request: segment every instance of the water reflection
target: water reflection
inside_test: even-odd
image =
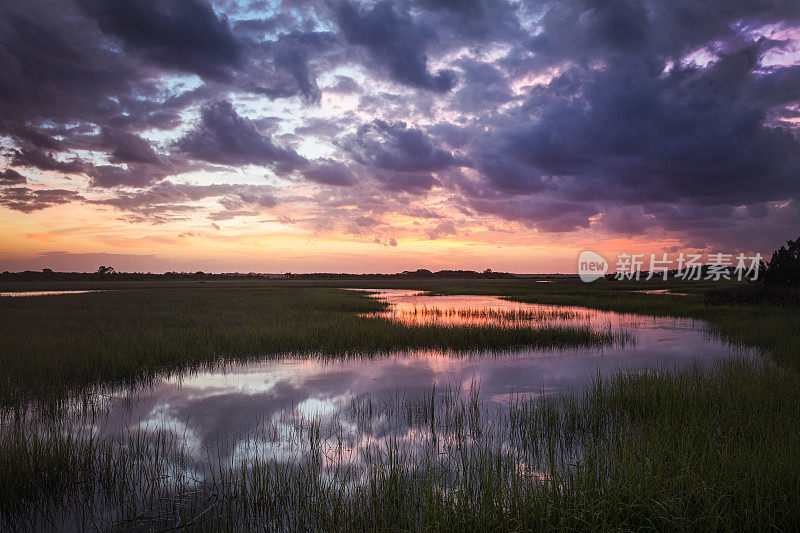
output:
[[[520,303],[489,296],[458,295],[448,296],[429,296],[420,291],[402,290],[376,290],[371,292],[373,296],[390,304],[388,310],[374,314],[409,325],[468,326],[491,326],[511,328],[518,327],[587,326],[597,329],[614,325],[619,332],[631,327],[635,327],[635,315],[619,315],[578,307]]]
[[[629,292],[644,294],[664,295],[687,296],[689,295],[689,293],[673,292],[669,289],[653,289],[649,290],[635,290]]]
[[[97,292],[104,292],[104,290],[64,290],[60,291],[27,291],[5,292],[0,292],[0,297],[19,297],[42,296],[56,295],[79,294]]]
[[[487,407],[504,409],[515,396],[534,397],[579,389],[595,376],[699,361],[704,362],[734,354],[733,349],[707,333],[702,323],[689,320],[628,315],[579,308],[515,303],[493,297],[457,296],[425,296],[416,291],[377,291],[391,306],[383,315],[408,323],[469,324],[498,324],[511,327],[573,324],[628,332],[636,343],[613,347],[552,350],[521,349],[478,353],[466,356],[439,350],[406,350],[380,358],[339,360],[290,358],[229,366],[216,371],[198,371],[160,380],[140,390],[116,393],[105,398],[106,416],[91,423],[95,435],[118,435],[137,430],[167,429],[200,460],[245,460],[254,454],[278,460],[298,460],[313,450],[324,458],[331,452],[359,461],[389,433],[402,441],[430,444],[430,430],[417,428],[397,412],[431,395],[432,387],[464,399],[478,390]],[[316,445],[308,431],[318,433]],[[369,417],[363,412],[369,402]]]

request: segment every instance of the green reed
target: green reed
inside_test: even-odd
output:
[[[83,529],[249,529],[342,531],[358,529],[433,530],[630,529],[795,529],[800,523],[800,443],[797,439],[800,383],[793,373],[763,361],[728,360],[707,368],[698,366],[597,379],[583,391],[540,399],[512,398],[510,406],[502,409],[482,398],[476,383],[467,395],[449,387],[432,388],[425,396],[378,398],[366,394],[353,396],[349,408],[332,419],[290,411],[255,428],[238,455],[215,456],[213,451],[188,447],[178,431],[168,428],[130,431],[118,437],[97,438],[63,421],[51,431],[25,431],[21,425],[6,425],[0,435],[0,512],[7,526],[22,528],[59,526]],[[372,423],[391,426],[389,434],[371,432]],[[289,451],[282,454],[263,444],[278,441]],[[360,442],[358,454],[349,453]]]
[[[4,367],[0,379],[0,406],[12,406],[30,400],[58,398],[68,392],[98,384],[135,383],[163,373],[178,372],[201,365],[211,366],[290,354],[320,357],[373,356],[404,348],[431,348],[468,352],[482,349],[527,346],[545,349],[571,347],[606,346],[625,341],[625,335],[582,327],[554,326],[534,328],[502,328],[489,325],[477,326],[406,325],[384,318],[362,315],[383,310],[386,305],[361,293],[321,288],[248,287],[238,288],[198,288],[110,291],[97,293],[0,299],[0,364]]]

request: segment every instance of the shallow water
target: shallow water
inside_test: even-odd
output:
[[[673,292],[668,289],[653,289],[649,290],[636,290],[630,292],[644,294],[665,295],[688,296],[689,294],[687,293]]]
[[[0,297],[20,297],[43,296],[55,295],[78,294],[97,292],[105,292],[101,290],[64,290],[60,291],[28,291],[6,292],[0,292]]]
[[[425,296],[416,291],[382,290],[375,295],[391,304],[389,310],[379,315],[409,323],[464,324],[495,324],[504,327],[539,327],[545,325],[584,326],[627,333],[635,341],[611,347],[547,350],[521,348],[503,351],[484,351],[466,355],[434,350],[406,350],[379,357],[338,360],[290,357],[245,364],[235,364],[213,371],[204,370],[159,380],[133,391],[120,391],[103,397],[103,414],[86,428],[96,435],[117,435],[139,430],[166,429],[196,455],[226,460],[247,458],[254,454],[279,460],[300,460],[309,450],[301,435],[311,420],[321,427],[322,448],[341,447],[342,440],[354,458],[388,433],[409,437],[409,427],[399,427],[386,416],[372,413],[372,405],[388,407],[430,396],[432,387],[463,398],[478,391],[487,405],[502,409],[515,397],[536,397],[581,389],[593,378],[619,372],[686,364],[693,360],[708,363],[717,358],[743,355],[706,331],[702,322],[680,319],[646,317],[572,307],[516,303],[486,296]],[[369,428],[359,422],[364,401],[370,404]]]

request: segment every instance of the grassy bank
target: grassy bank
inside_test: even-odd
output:
[[[46,440],[13,430],[0,439],[0,507],[10,525],[25,527],[62,523],[64,512],[79,528],[265,529],[347,531],[368,529],[505,531],[543,529],[684,530],[792,530],[800,526],[800,441],[796,438],[800,403],[785,401],[800,394],[800,382],[784,370],[757,361],[724,362],[712,369],[694,368],[624,376],[592,384],[584,393],[538,401],[519,399],[506,411],[488,409],[477,392],[466,398],[442,389],[420,399],[386,402],[363,397],[354,400],[344,424],[295,415],[286,452],[304,452],[295,459],[275,460],[256,451],[224,462],[205,474],[192,475],[193,450],[174,446],[175,435],[135,433],[114,441],[72,439],[58,432]],[[391,435],[375,439],[355,459],[346,446],[369,434],[372,422],[393,427]],[[267,426],[252,436],[253,446],[276,437]],[[331,428],[338,429],[345,448],[325,445]],[[360,428],[352,434],[341,434],[342,428]]]
[[[621,339],[617,336],[584,328],[543,327],[538,329],[465,326],[404,325],[382,318],[358,316],[383,309],[383,304],[361,293],[324,288],[250,286],[246,287],[160,288],[120,290],[83,294],[0,299],[0,364],[4,369],[0,383],[0,405],[15,405],[30,399],[58,397],[61,393],[96,384],[134,383],[157,373],[177,372],[193,366],[284,355],[290,353],[328,357],[363,356],[403,348],[439,348],[465,352],[485,348],[504,348],[523,345],[541,348],[609,345]]]

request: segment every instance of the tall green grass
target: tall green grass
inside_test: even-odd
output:
[[[292,439],[283,445],[301,453],[283,462],[254,448],[237,459],[205,458],[211,469],[194,471],[198,455],[167,432],[132,433],[106,441],[71,435],[63,429],[40,437],[8,427],[0,438],[0,512],[7,526],[26,528],[58,524],[84,528],[236,530],[473,530],[665,530],[796,529],[800,524],[800,440],[796,439],[800,402],[786,402],[800,393],[800,383],[791,372],[761,361],[724,361],[711,368],[697,366],[598,379],[583,392],[542,400],[517,398],[505,410],[485,402],[476,388],[466,397],[447,387],[416,398],[355,396],[343,422],[289,414]],[[366,435],[373,439],[357,456],[346,453],[349,442]],[[267,424],[253,437],[270,440],[275,435]],[[393,428],[388,434],[372,431],[372,424]]]
[[[321,357],[368,356],[404,348],[434,348],[461,351],[518,346],[555,348],[610,345],[625,338],[609,331],[595,331],[587,327],[504,328],[487,326],[404,325],[385,318],[362,316],[382,310],[386,305],[358,292],[318,288],[249,287],[245,288],[199,288],[113,291],[96,293],[0,299],[0,366],[0,406],[10,406],[31,400],[53,398],[97,384],[135,383],[160,373],[179,372],[196,365],[211,365],[269,357],[281,357],[288,353]]]

